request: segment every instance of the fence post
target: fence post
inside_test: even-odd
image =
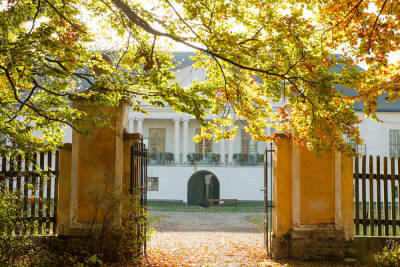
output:
[[[275,144],[275,152],[273,158],[273,174],[274,178],[273,187],[273,193],[274,205],[272,223],[273,228],[272,247],[272,255],[275,259],[286,258],[290,255],[290,231],[292,227],[292,168],[291,164],[292,154],[292,144],[291,140],[282,136],[281,140]]]
[[[318,155],[304,147],[300,146],[284,135],[279,135],[279,139],[276,143],[276,149],[274,159],[274,203],[272,249],[272,256],[277,259],[290,258],[305,260],[316,260],[339,259],[353,255],[353,241],[354,232],[352,165],[351,158],[344,157],[340,152],[322,152]]]
[[[339,230],[342,227],[345,236],[345,240],[352,240],[354,237],[354,210],[353,187],[353,161],[351,157],[348,157],[340,153],[336,152],[340,158],[340,171],[341,175],[340,179],[341,185],[340,192],[341,202],[336,204],[336,212],[340,213],[341,219],[341,224],[337,224],[335,228]],[[340,205],[340,209],[338,209],[338,205]]]
[[[97,232],[104,223],[110,224],[119,225],[120,220],[116,219],[122,210],[121,193],[123,182],[123,135],[127,130],[127,118],[129,110],[129,102],[122,101],[118,106],[112,107],[92,103],[78,99],[75,99],[73,104],[76,109],[83,111],[90,115],[103,116],[109,121],[110,126],[100,127],[90,124],[78,125],[90,132],[90,136],[81,135],[77,131],[73,131],[72,142],[71,175],[71,191],[70,228],[74,235],[79,235]]]
[[[58,199],[56,215],[57,229],[57,235],[68,235],[70,230],[70,223],[71,197],[70,199],[71,191],[71,164],[72,148],[72,144],[66,143],[60,148],[59,153],[59,163],[58,170],[59,168],[58,187]]]

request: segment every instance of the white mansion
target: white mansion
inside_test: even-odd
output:
[[[143,107],[148,111],[148,115],[130,111],[129,118],[129,131],[141,133],[148,148],[149,165],[148,170],[149,190],[147,198],[161,200],[181,200],[190,204],[197,204],[204,195],[204,177],[212,178],[208,189],[210,198],[249,200],[263,200],[263,194],[261,190],[264,186],[263,154],[266,144],[253,141],[247,133],[241,130],[234,140],[223,140],[217,143],[211,140],[194,143],[193,138],[200,129],[199,123],[189,115],[174,112],[170,107],[163,108]],[[362,154],[400,157],[400,103],[396,102],[387,104],[382,98],[377,114],[385,123],[380,123],[366,118],[360,125],[361,137],[365,140],[365,144],[355,148]],[[181,52],[174,55],[181,63],[176,72],[176,79],[183,86],[190,84],[195,79],[202,80],[206,79],[205,71],[193,68],[189,56],[194,54],[190,52]],[[358,103],[353,106],[359,116],[363,120],[362,103]],[[246,123],[245,121],[235,121],[239,128],[243,129]],[[65,137],[65,142],[71,142],[70,130]]]

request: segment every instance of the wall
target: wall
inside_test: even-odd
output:
[[[399,113],[391,112],[377,112],[377,117],[385,122],[379,122],[366,118],[364,114],[360,112],[356,112],[359,118],[363,120],[360,126],[360,130],[361,136],[364,140],[366,145],[366,151],[367,155],[372,155],[389,156],[389,129],[400,129],[400,117]]]
[[[202,167],[198,166],[196,169],[193,167],[179,166],[175,167],[149,166],[148,169],[148,177],[159,177],[159,191],[148,191],[148,199],[161,199],[180,200],[187,201],[187,186],[189,179],[196,171],[205,170],[212,172],[218,179],[220,183],[220,198],[234,198],[240,200],[263,200],[263,192],[259,190],[264,187],[264,171],[262,167],[210,167],[206,166]]]

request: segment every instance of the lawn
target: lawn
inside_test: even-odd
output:
[[[186,203],[177,201],[173,202],[174,201],[154,201],[148,200],[148,206],[149,210],[160,211],[187,211],[210,212],[260,212],[264,211],[264,201],[238,201],[238,205],[237,207],[230,204],[219,206],[215,206],[204,208],[197,206],[187,206]]]
[[[149,214],[148,216],[148,220],[147,220],[149,225],[152,226],[153,226],[161,221],[161,219],[166,215],[158,214]]]
[[[260,231],[264,231],[264,214],[259,214],[255,215],[250,215],[246,216],[246,219],[251,223]]]

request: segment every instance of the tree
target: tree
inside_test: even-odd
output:
[[[84,6],[75,1],[32,0],[34,1],[9,1],[1,11],[0,20],[1,28],[0,51],[0,131],[11,146],[1,146],[2,152],[19,151],[32,151],[53,149],[62,142],[63,130],[67,125],[79,131],[79,122],[88,121],[98,124],[106,123],[98,117],[88,115],[73,108],[70,101],[77,97],[108,105],[117,105],[122,98],[129,98],[133,95],[137,97],[133,109],[140,110],[140,102],[144,100],[154,105],[160,105],[164,102],[194,114],[203,112],[207,105],[197,109],[191,102],[202,103],[204,98],[181,88],[173,81],[173,74],[170,70],[173,66],[169,55],[158,51],[148,36],[128,35],[136,40],[135,45],[129,45],[122,51],[110,51],[106,53],[91,50],[89,45],[95,37],[80,20]],[[32,134],[39,131],[43,133],[39,139]],[[124,29],[122,23],[118,29]],[[98,11],[96,5],[93,10]],[[186,108],[190,104],[190,110]]]
[[[354,100],[343,95],[334,86],[358,89],[358,99],[366,99],[366,113],[373,116],[377,97],[384,89],[389,92],[389,100],[396,100],[395,67],[384,64],[389,52],[398,49],[398,33],[396,21],[399,9],[396,1],[358,1],[342,0],[334,5],[329,1],[251,1],[239,0],[178,1],[160,0],[153,8],[138,1],[106,0],[75,1],[47,0],[24,1],[9,0],[0,17],[1,27],[0,82],[2,86],[0,131],[20,147],[53,145],[60,141],[61,132],[60,127],[66,124],[75,127],[77,121],[91,119],[69,106],[69,97],[90,97],[98,102],[114,105],[124,97],[136,97],[133,109],[140,110],[140,101],[146,101],[152,105],[170,104],[177,111],[191,114],[202,123],[202,137],[229,138],[238,131],[231,123],[238,118],[248,120],[247,129],[256,140],[269,141],[275,136],[266,136],[265,129],[269,125],[281,131],[292,132],[294,140],[313,149],[329,149],[333,147],[345,151],[351,151],[342,136],[347,135],[353,143],[361,143],[356,125],[359,121],[350,104]],[[163,37],[197,50],[196,66],[207,69],[207,80],[182,89],[173,80],[171,56],[157,45]],[[102,59],[101,52],[88,49],[92,39],[97,37],[88,26],[91,21],[113,30],[125,44],[123,49],[111,52],[112,65]],[[354,60],[365,60],[373,67],[364,72],[354,67]],[[356,33],[361,26],[372,36],[365,41],[371,45],[365,46]],[[379,39],[384,28],[392,34],[387,46],[383,48]],[[287,105],[276,112],[272,112],[271,101],[282,101]],[[336,48],[346,45],[350,48],[342,56],[332,56]],[[34,130],[42,130],[46,137],[38,140],[30,136]],[[207,111],[219,118],[212,123],[203,121]],[[381,8],[379,13],[369,11],[365,8],[373,4]],[[82,91],[81,83],[88,83],[91,89]],[[340,66],[339,72],[332,72],[332,68]]]

